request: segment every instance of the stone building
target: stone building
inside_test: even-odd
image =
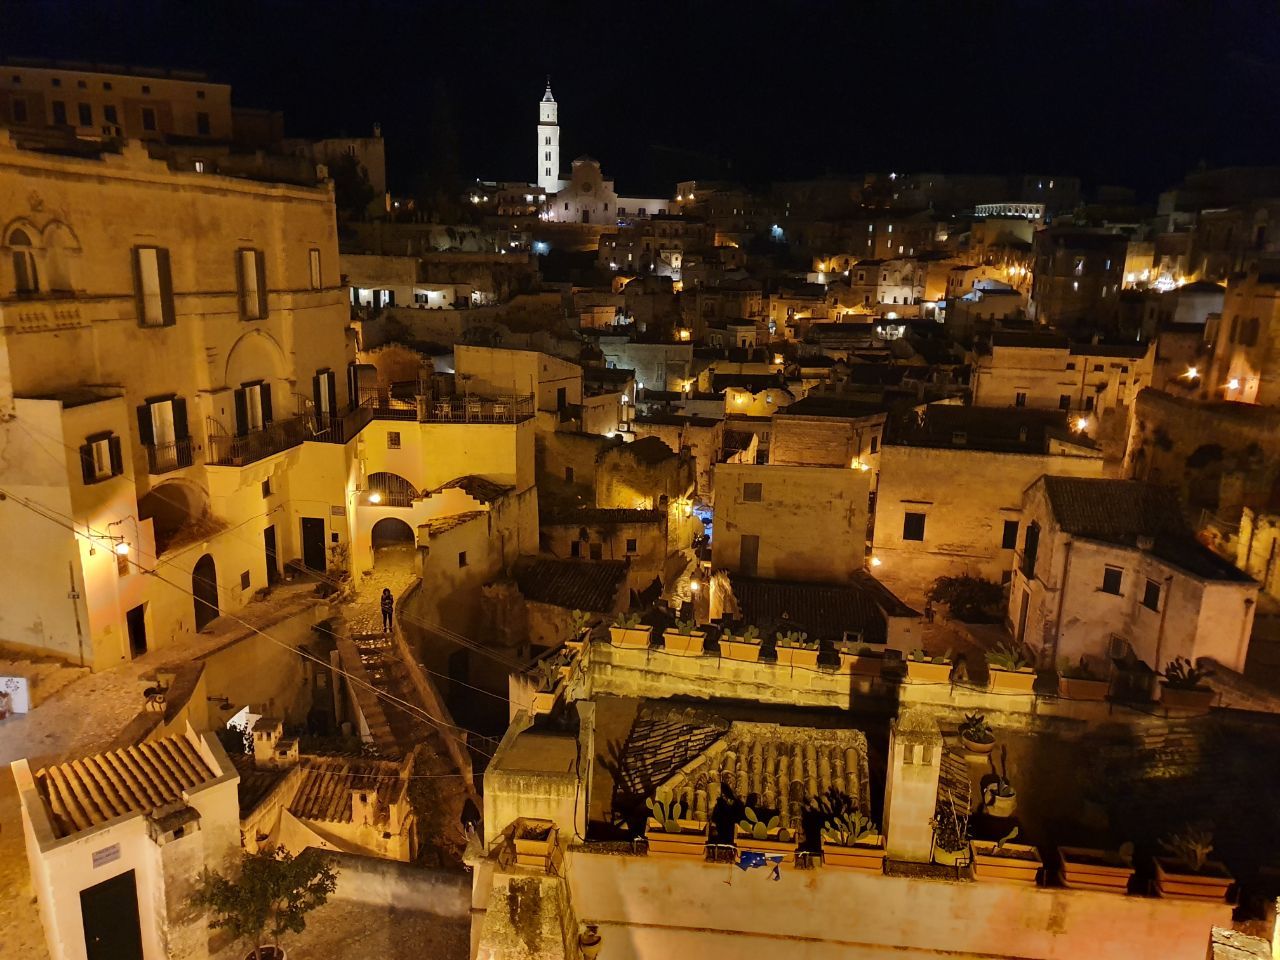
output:
[[[932,581],[941,576],[971,575],[1003,583],[1010,578],[1021,526],[1023,491],[1045,474],[1101,478],[1104,470],[1102,452],[1079,432],[1071,429],[1064,412],[967,407],[934,404],[890,434],[880,452],[871,559],[875,575],[908,603],[922,604]]]
[[[1062,330],[1107,331],[1114,315],[1123,277],[1127,243],[1123,234],[1097,233],[1064,228],[1049,228],[1038,233],[1035,238],[1034,279],[1031,294],[1030,313],[1037,322]]]
[[[1027,489],[1022,506],[1022,524],[1008,606],[1008,620],[1016,638],[1032,647],[1042,664],[1054,665],[1064,658],[1074,663],[1082,657],[1102,663],[1129,653],[1159,672],[1175,657],[1210,658],[1236,672],[1245,667],[1259,584],[1198,542],[1183,521],[1177,498],[1166,489],[1137,481],[1045,476]]]
[[[1263,270],[1234,276],[1228,282],[1221,318],[1212,341],[1212,356],[1203,377],[1203,391],[1209,398],[1280,407],[1280,272]]]
[[[878,462],[886,417],[886,407],[881,403],[847,399],[839,395],[812,393],[773,415],[769,445],[769,464],[780,464],[847,467],[865,464],[874,470]]]
[[[712,543],[712,567],[749,577],[829,583],[847,583],[865,564],[870,488],[869,471],[839,467],[740,464],[720,463],[715,474],[716,506]]]

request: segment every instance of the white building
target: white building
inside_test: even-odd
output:
[[[558,114],[558,106],[552,93],[549,75],[546,88],[539,105],[538,142],[538,175],[535,181],[548,195],[561,189]]]

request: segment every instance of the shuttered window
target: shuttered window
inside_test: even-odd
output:
[[[148,246],[133,247],[133,267],[136,307],[139,325],[151,327],[168,326],[176,322],[169,252],[166,248]]]
[[[261,381],[244,384],[234,392],[236,416],[236,436],[242,436],[262,429],[272,422],[271,385]]]
[[[313,378],[313,396],[314,412],[319,420],[325,421],[336,413],[336,375],[332,370],[323,369],[318,371]]]
[[[123,473],[123,458],[120,438],[110,431],[89,436],[79,450],[82,469],[82,478],[86,485],[94,484]]]
[[[242,248],[237,251],[236,262],[237,285],[240,319],[245,320],[254,320],[266,318],[268,312],[265,270],[265,261],[262,251],[250,248]]]
[[[322,280],[320,250],[316,248],[309,249],[309,264],[310,284],[311,290],[317,290],[322,289]]]

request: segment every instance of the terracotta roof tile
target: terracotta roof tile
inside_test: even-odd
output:
[[[611,612],[614,608],[615,599],[627,576],[627,566],[624,561],[604,560],[595,561],[563,560],[538,557],[523,557],[516,563],[515,578],[520,592],[528,600],[565,608],[596,612]]]

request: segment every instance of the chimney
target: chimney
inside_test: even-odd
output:
[[[274,760],[277,744],[281,738],[283,730],[281,721],[261,716],[255,723],[253,729],[253,747],[255,764],[261,766],[271,766]]]
[[[889,761],[883,816],[887,854],[894,859],[928,863],[932,855],[933,832],[931,822],[935,814],[943,745],[943,740],[936,721],[924,710],[907,708],[891,723]]]

